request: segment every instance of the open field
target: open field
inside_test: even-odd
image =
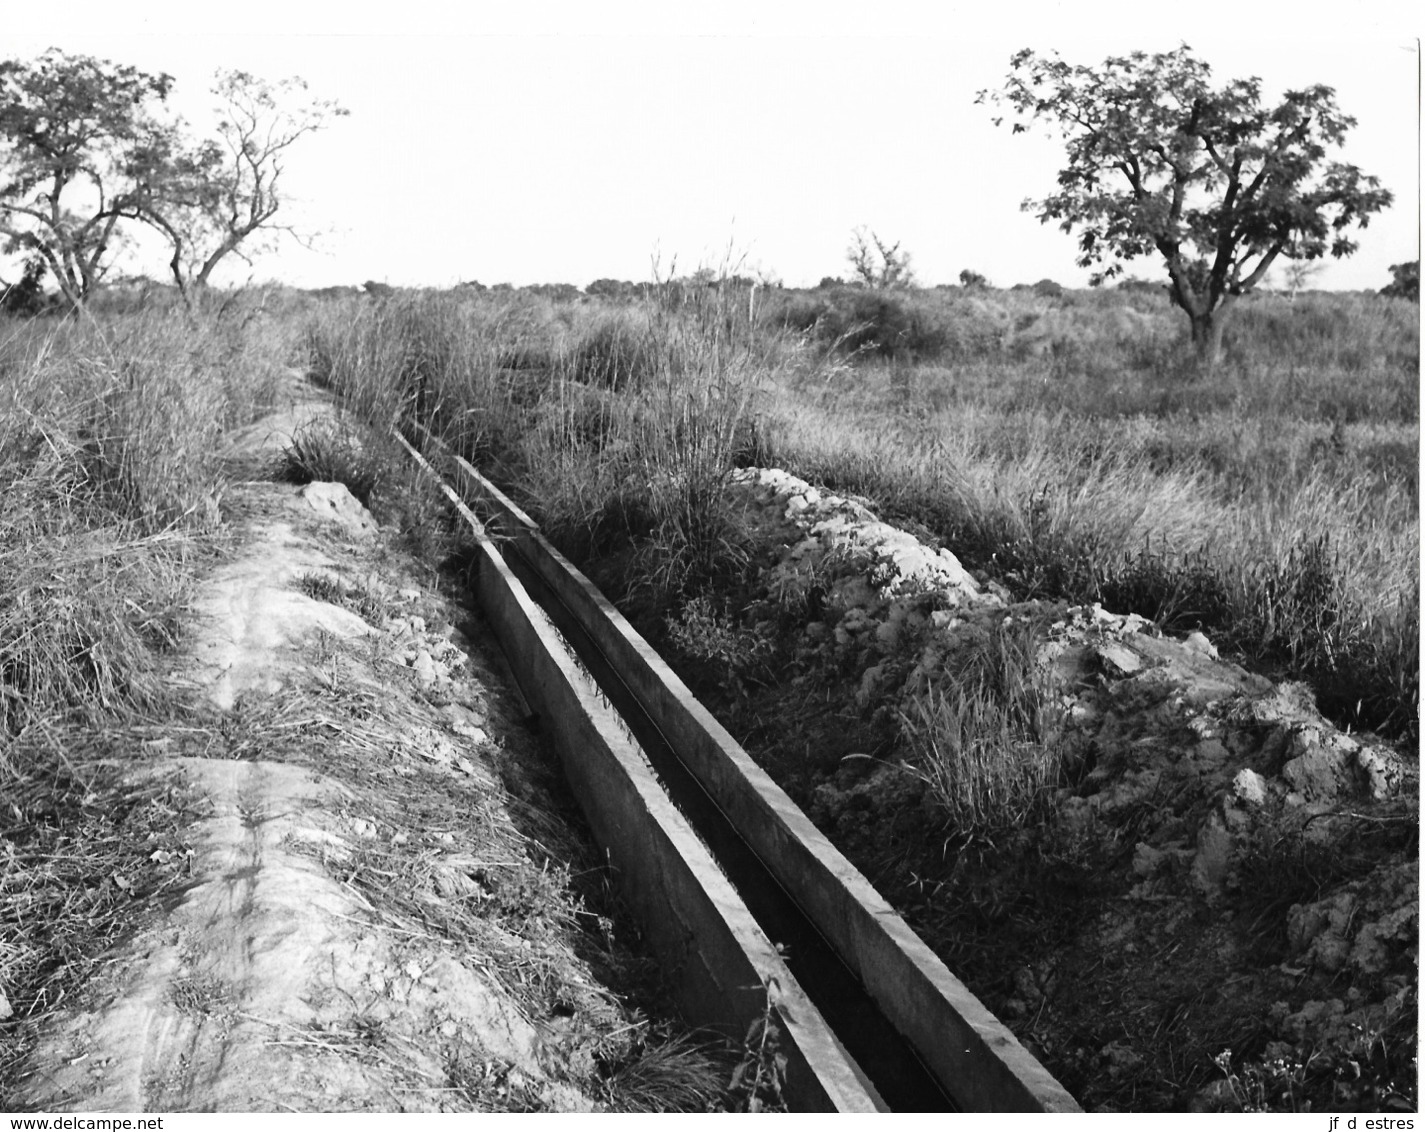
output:
[[[1413,778],[1419,707],[1418,307],[1370,295],[1265,296],[1244,304],[1227,330],[1225,363],[1207,377],[1182,360],[1186,327],[1153,289],[1054,294],[956,289],[891,294],[848,289],[790,292],[667,283],[619,300],[523,292],[402,293],[380,300],[275,293],[195,325],[179,312],[101,310],[94,323],[0,323],[0,427],[0,469],[11,486],[0,513],[9,553],[1,554],[0,694],[5,694],[0,772],[25,786],[67,764],[54,747],[33,748],[64,721],[120,721],[166,709],[155,671],[192,582],[189,562],[216,538],[224,480],[214,438],[261,415],[288,359],[299,359],[351,409],[339,428],[305,436],[293,460],[387,506],[413,546],[436,542],[431,513],[403,492],[385,427],[413,419],[429,425],[509,491],[654,641],[747,746],[953,967],[1089,1108],[1165,1110],[1212,1098],[1246,1108],[1414,1106],[1414,921],[1399,923],[1369,970],[1314,970],[1288,923],[1329,898],[1371,910],[1415,883],[1419,824],[1412,791],[1370,812],[1347,852],[1281,825],[1250,843],[1229,893],[1211,905],[1184,896],[1113,928],[1160,964],[1116,970],[1076,932],[1125,898],[1156,841],[1155,814],[1201,819],[1145,794],[1115,824],[1068,822],[1104,784],[1092,751],[1064,753],[1036,667],[1034,632],[1088,603],[1149,619],[1170,635],[1202,631],[1224,656],[1275,680],[1304,681],[1327,720],[1394,745]],[[780,467],[950,551],[1006,609],[955,662],[956,683],[903,703],[875,689],[906,657],[879,658],[837,646],[847,621],[830,597],[839,563],[803,588],[771,586],[768,553],[738,502],[736,471]],[[1242,1010],[1209,1025],[1199,988],[1236,982]],[[97,787],[87,779],[63,787],[69,814]],[[973,748],[985,763],[967,779],[957,755]],[[1090,1028],[1088,1018],[1123,1017],[1122,1034]],[[1252,1020],[1282,1002],[1277,1032]]]

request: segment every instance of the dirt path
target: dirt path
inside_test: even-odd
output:
[[[648,1022],[602,982],[629,960],[612,938],[610,921],[587,912],[569,888],[569,830],[505,789],[535,797],[544,763],[492,648],[461,609],[434,590],[430,572],[388,546],[388,536],[340,485],[235,484],[224,503],[236,547],[204,585],[173,680],[192,702],[193,719],[147,746],[164,754],[135,774],[180,777],[194,815],[183,855],[168,854],[178,882],[144,929],[119,946],[76,1004],[50,1017],[6,1107],[47,1111],[343,1111],[590,1110],[610,1102],[610,1070],[652,1041]],[[294,408],[238,436],[233,457],[251,462],[279,451],[296,425],[328,409],[304,395]],[[584,931],[581,915],[603,931]]]

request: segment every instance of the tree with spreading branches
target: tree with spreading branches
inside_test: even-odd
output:
[[[170,249],[169,271],[186,300],[208,285],[214,269],[231,254],[244,259],[286,234],[306,243],[308,238],[278,217],[288,198],[283,181],[287,154],[296,141],[348,113],[335,103],[308,98],[300,78],[273,84],[242,71],[220,72],[213,90],[220,105],[215,137],[195,138],[186,123],[166,111],[172,77],[52,49],[34,61],[0,60],[0,231],[4,251],[43,265],[68,303],[78,309],[101,283],[136,224],[160,232]]]
[[[217,138],[192,143],[172,131],[152,134],[150,147],[140,153],[135,174],[143,188],[135,216],[164,235],[172,252],[168,269],[185,298],[206,287],[215,268],[231,254],[251,264],[251,254],[287,235],[307,247],[310,237],[277,217],[287,199],[283,178],[287,153],[297,141],[349,112],[334,102],[307,98],[305,82],[295,77],[275,84],[241,71],[219,72],[213,91],[221,106]]]
[[[900,251],[900,241],[893,244],[883,241],[876,232],[860,227],[853,230],[851,246],[847,250],[847,259],[857,280],[865,286],[875,289],[902,289],[910,287],[914,281],[910,253]]]
[[[167,98],[173,79],[81,55],[69,56],[53,48],[35,61],[0,60],[0,229],[4,251],[44,265],[69,304],[81,306],[107,273],[122,240],[121,221],[133,213],[139,190],[131,174],[135,155],[161,128],[153,113]]]
[[[980,92],[977,102],[1007,107],[1018,116],[1013,132],[1026,131],[1026,121],[1045,120],[1064,137],[1068,161],[1058,176],[1058,191],[1022,207],[1079,235],[1078,265],[1093,268],[1094,285],[1121,272],[1125,261],[1157,253],[1167,265],[1169,295],[1190,319],[1192,343],[1200,361],[1210,367],[1219,356],[1223,324],[1234,302],[1257,287],[1278,258],[1307,262],[1352,254],[1357,246],[1348,233],[1391,204],[1393,195],[1355,166],[1328,157],[1329,150],[1341,147],[1355,120],[1338,110],[1333,89],[1320,85],[1287,93],[1275,106],[1264,105],[1258,77],[1212,84],[1209,66],[1184,45],[1171,52],[1110,57],[1099,67],[1079,66],[1025,49],[1014,55],[1004,89]]]

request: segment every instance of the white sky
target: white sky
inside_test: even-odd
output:
[[[26,57],[55,46],[175,75],[175,101],[191,120],[201,121],[213,70],[236,67],[273,79],[300,74],[316,95],[339,100],[352,114],[291,151],[289,220],[323,232],[316,253],[289,244],[218,281],[278,279],[305,287],[379,280],[397,284],[588,282],[599,277],[647,279],[654,252],[683,272],[723,260],[725,249],[794,286],[845,273],[852,228],[864,224],[909,250],[920,283],[952,282],[968,267],[1001,286],[1048,277],[1082,286],[1072,238],[1020,211],[1020,200],[1052,191],[1062,146],[1041,133],[1013,136],[973,100],[978,89],[1001,86],[1015,49],[1058,50],[1071,62],[1097,63],[1112,52],[1169,50],[1186,39],[1220,79],[1259,75],[1268,95],[1319,82],[1336,87],[1339,106],[1359,120],[1343,154],[1394,191],[1397,203],[1362,232],[1356,257],[1329,265],[1313,282],[1325,288],[1378,288],[1389,282],[1388,265],[1419,257],[1419,14],[1413,2],[1374,0],[1317,8],[1325,19],[1313,29],[1310,4],[1211,0],[1181,6],[1021,0],[1003,6],[828,0],[818,3],[472,3],[390,0],[383,6],[246,0],[199,9],[194,2],[72,0],[38,7],[11,5],[0,22],[0,56]],[[1157,278],[1158,264],[1142,259],[1130,270]],[[1176,26],[1162,21],[1174,9],[1188,17]]]

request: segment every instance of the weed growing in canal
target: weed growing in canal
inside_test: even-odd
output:
[[[783,1095],[788,1061],[785,1053],[781,1051],[782,1034],[772,1017],[772,1002],[770,988],[762,1016],[750,1023],[743,1042],[743,1054],[730,1079],[728,1093],[733,1102],[733,1111],[760,1112],[788,1112]]]

